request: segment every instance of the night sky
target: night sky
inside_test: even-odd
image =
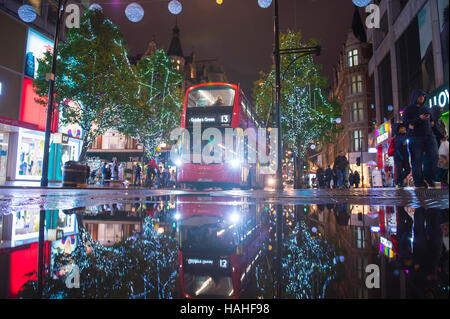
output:
[[[178,16],[178,23],[184,56],[190,55],[194,48],[197,60],[215,58],[223,65],[229,81],[233,83],[240,83],[248,96],[252,95],[253,82],[257,79],[259,70],[268,70],[272,62],[273,40],[273,4],[267,9],[260,8],[256,0],[224,0],[222,5],[216,4],[216,0],[182,0],[183,10]],[[315,61],[323,65],[323,74],[330,80],[333,66],[337,63],[338,56],[351,24],[354,6],[351,0],[279,0],[280,26],[282,32],[288,28],[301,31],[304,39],[318,38],[324,48],[321,56]],[[104,12],[123,32],[131,55],[136,55],[144,52],[154,36],[158,46],[168,50],[176,17],[168,11],[168,0],[99,0]],[[144,19],[137,23],[129,22],[124,13],[126,5],[135,1],[142,5],[145,11]]]

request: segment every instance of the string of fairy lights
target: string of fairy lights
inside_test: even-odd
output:
[[[137,2],[132,2],[127,5],[124,12],[129,21],[135,23],[139,22],[143,19],[145,11],[143,7]],[[37,13],[35,9],[31,4],[25,4],[19,7],[18,12],[19,17],[25,22],[30,23],[34,21],[37,17]],[[182,13],[183,7],[181,0],[168,0],[168,9],[170,13],[174,15],[178,15]],[[262,8],[268,8],[271,4],[273,0],[258,0],[258,5]],[[89,10],[103,10],[102,6],[98,3],[94,3],[89,6]],[[223,5],[223,0],[215,0],[218,5]],[[143,0],[139,2],[148,2],[148,0]],[[110,3],[103,3],[104,6]]]

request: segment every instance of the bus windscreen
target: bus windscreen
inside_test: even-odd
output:
[[[221,85],[212,85],[210,86],[202,86],[195,89],[189,92],[188,95],[187,108],[194,108],[201,107],[234,106],[235,94],[236,94],[235,89],[227,86]]]

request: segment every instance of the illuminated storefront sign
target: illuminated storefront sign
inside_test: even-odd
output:
[[[391,258],[395,257],[394,256],[393,246],[392,242],[387,239],[383,237],[380,237],[380,244],[379,248],[381,253],[383,253],[386,257]]]
[[[436,105],[442,108],[449,105],[449,87],[448,83],[433,91],[429,96],[428,103],[430,108],[435,105]]]
[[[375,134],[376,132],[376,140],[377,144],[380,144],[389,139],[389,134],[390,132],[389,127],[390,129],[389,122],[384,122],[380,127],[376,129]]]

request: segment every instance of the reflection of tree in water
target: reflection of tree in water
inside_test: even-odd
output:
[[[326,289],[329,282],[335,278],[336,268],[335,262],[336,258],[336,253],[335,248],[324,240],[323,236],[318,236],[309,230],[305,221],[301,220],[287,237],[284,244],[283,273],[284,281],[286,284],[286,298],[306,299],[313,298],[324,298]]]
[[[289,227],[284,226],[285,233],[284,234],[282,268],[283,282],[281,296],[277,296],[276,288],[278,279],[276,271],[276,237],[274,237],[275,226],[273,223],[271,238],[268,245],[269,248],[257,264],[255,273],[256,279],[256,294],[262,298],[292,298],[298,299],[323,298],[329,294],[328,287],[333,281],[338,280],[342,265],[338,260],[335,246],[325,240],[323,236],[319,236],[313,232],[304,220],[300,220],[293,229]]]
[[[58,254],[55,257],[53,266],[50,273],[54,276],[47,275],[45,279],[43,298],[172,298],[176,296],[177,258],[177,244],[176,239],[164,234],[158,234],[154,227],[152,218],[146,217],[143,223],[141,232],[110,247],[104,247],[92,238],[81,222],[78,223],[79,229],[76,248],[71,255]],[[64,269],[73,262],[80,268],[80,288],[67,289],[65,282]],[[24,287],[21,297],[35,297],[37,290],[37,281],[29,281]]]

